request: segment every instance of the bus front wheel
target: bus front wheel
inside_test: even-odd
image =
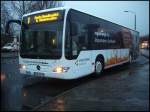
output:
[[[95,65],[95,73],[96,75],[100,75],[103,69],[103,61],[99,59],[100,60],[96,60]]]

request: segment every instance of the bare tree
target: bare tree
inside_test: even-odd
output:
[[[33,6],[34,9],[32,10],[39,10],[51,8],[62,6],[62,2],[56,1],[40,1],[36,2]]]
[[[11,14],[10,16],[10,10],[7,8],[7,4],[8,5],[6,1],[1,1],[1,35],[3,33],[4,35],[5,30],[5,26],[8,20],[12,19],[13,18]],[[13,28],[14,27],[10,26],[10,34],[13,34]]]
[[[14,12],[19,18],[20,20],[21,18],[24,13],[28,13],[39,10],[51,8],[62,6],[62,2],[58,1],[11,1],[11,5],[13,6],[11,6],[14,11]]]
[[[15,11],[11,12],[18,17],[17,18],[21,19],[21,17],[22,17],[24,13],[26,13],[30,12],[30,8],[33,7],[31,5],[33,4],[31,3],[35,1],[11,1],[11,8]],[[15,17],[14,16],[14,18],[15,18]]]
[[[22,20],[21,19],[23,15],[23,14],[28,13],[39,10],[51,8],[58,7],[63,5],[61,1],[43,1],[45,0],[39,1],[26,1],[22,0],[24,1],[1,1],[1,33],[3,32],[4,34],[5,30],[5,26],[8,20],[13,19],[18,19]],[[9,33],[12,35],[16,34],[20,28],[16,25],[15,24],[11,24],[10,28]]]

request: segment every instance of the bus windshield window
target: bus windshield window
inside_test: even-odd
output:
[[[35,59],[39,58],[40,59],[57,59],[61,57],[62,51],[62,37],[63,25],[63,21],[54,21],[56,22],[42,23],[38,24],[28,25],[28,29],[23,28],[22,30],[21,41],[21,46],[20,53],[21,57],[26,58],[30,58]]]

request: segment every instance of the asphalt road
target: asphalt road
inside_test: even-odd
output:
[[[1,109],[4,110],[31,110],[38,107],[39,105],[43,104],[51,99],[52,99],[63,92],[80,85],[81,83],[85,83],[93,79],[94,78],[87,78],[89,77],[78,79],[80,80],[70,80],[70,81],[54,79],[39,78],[31,77],[25,77],[21,74],[19,74],[19,72],[18,67],[19,69],[18,60],[18,56],[17,58],[16,54],[10,53],[11,54],[7,53],[1,57],[1,78],[2,86],[2,93],[1,98],[2,96],[1,105]],[[13,100],[13,104],[12,102]]]
[[[41,111],[149,111],[149,60],[141,56],[138,60],[129,66],[119,66],[105,71],[100,77],[85,83],[70,90],[52,100],[51,100],[46,104],[36,109],[36,110]]]
[[[149,58],[149,49],[140,49],[141,54],[148,58]]]
[[[135,110],[148,110],[149,96],[148,92],[149,74],[148,70],[149,64],[149,60],[141,56],[136,62],[129,66],[128,65],[116,67],[105,71],[100,77],[94,77],[94,74],[80,79],[67,81],[66,80],[50,79],[38,79],[32,78],[26,79],[19,73],[18,68],[18,57],[8,58],[1,58],[1,71],[3,78],[1,78],[2,89],[1,100],[1,110],[96,110],[127,110],[125,109],[133,110],[133,105]],[[31,83],[27,86],[25,86],[27,82]]]

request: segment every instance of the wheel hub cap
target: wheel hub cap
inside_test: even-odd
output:
[[[100,73],[102,69],[102,67],[101,62],[97,62],[96,65],[96,73]]]

